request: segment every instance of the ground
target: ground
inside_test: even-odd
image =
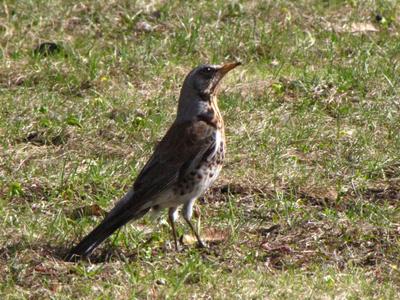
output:
[[[399,115],[400,7],[398,1],[322,1],[312,0],[290,1],[76,1],[4,0],[0,6],[0,292],[1,299],[42,298],[168,298],[321,299],[398,298],[400,291],[400,119]],[[127,190],[174,118],[179,90],[185,75],[196,65],[207,62],[218,63],[239,60],[244,64],[224,78],[219,100],[226,124],[228,150],[226,164],[218,181],[196,205],[195,218],[209,247],[198,250],[183,221],[177,225],[184,246],[181,252],[174,252],[170,229],[164,218],[155,221],[147,217],[125,227],[99,247],[89,261],[70,263],[62,260],[68,249],[89,231]]]

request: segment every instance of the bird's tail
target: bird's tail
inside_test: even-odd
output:
[[[79,243],[79,244],[72,248],[66,258],[67,261],[73,261],[82,257],[86,257],[92,253],[96,247],[104,241],[108,237],[119,228],[127,223],[131,220],[140,218],[149,211],[150,208],[147,208],[139,210],[135,207],[135,194],[133,191],[129,191],[116,205],[108,214],[102,222]]]

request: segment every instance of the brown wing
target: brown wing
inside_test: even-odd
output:
[[[149,200],[156,195],[169,187],[177,181],[180,176],[182,176],[207,153],[211,151],[215,148],[215,128],[202,121],[190,121],[182,123],[174,123],[168,131],[162,140],[157,146],[152,156],[138,176],[134,184],[134,191],[142,196],[140,202]]]

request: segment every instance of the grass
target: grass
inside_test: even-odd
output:
[[[150,298],[343,299],[393,299],[399,297],[400,271],[400,211],[399,58],[399,4],[395,1],[217,1],[83,1],[6,1],[0,7],[0,293],[4,299],[39,298]],[[202,251],[194,247],[183,222],[177,227],[187,245],[180,254],[172,251],[170,230],[165,221],[156,222],[146,218],[125,227],[100,247],[90,262],[65,263],[61,256],[99,221],[102,213],[127,190],[174,118],[179,89],[186,73],[197,64],[207,62],[217,63],[240,59],[244,64],[225,79],[219,99],[227,127],[228,157],[220,179],[197,206],[196,213],[210,248]],[[58,45],[52,53],[45,53],[37,46],[44,42],[54,42]],[[152,27],[147,32],[143,21]]]

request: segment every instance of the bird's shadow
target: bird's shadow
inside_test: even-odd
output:
[[[94,264],[119,261],[126,262],[126,263],[139,261],[142,255],[139,255],[139,249],[132,249],[128,252],[123,251],[117,246],[109,245],[105,245],[102,249],[98,249],[94,252],[88,257],[77,257],[71,260],[66,260],[69,249],[61,247],[54,248],[53,254],[55,258],[69,262],[75,262],[75,263],[80,261],[87,262]],[[219,256],[219,251],[217,250],[219,243],[210,243],[205,248],[197,246],[192,247],[185,245],[181,245],[181,246],[177,253],[176,251],[172,246],[170,247],[162,246],[152,247],[152,250],[154,257],[157,257],[157,253],[163,253],[167,255],[171,254],[184,253],[190,251],[190,249],[195,248],[204,255],[208,255]]]
[[[139,253],[140,249],[132,249],[129,251],[124,251],[119,247],[108,243],[101,248],[92,253],[89,257],[77,257],[71,260],[66,259],[70,251],[70,247],[60,243],[50,243],[47,241],[39,241],[32,243],[21,241],[17,241],[0,248],[0,261],[8,261],[19,254],[28,250],[32,252],[32,260],[37,261],[43,261],[43,259],[75,263],[80,262],[87,262],[93,264],[105,263],[115,261],[130,262],[134,262],[138,261],[140,256]],[[211,255],[218,256],[219,243],[208,243],[207,248],[202,248],[192,245],[205,255]],[[163,253],[176,253],[172,246],[162,245],[164,246],[151,247],[154,254],[162,252]],[[181,244],[180,253],[188,251],[194,247],[191,246]],[[151,241],[147,241],[144,245],[148,245]]]
[[[116,261],[132,262],[137,260],[137,253],[125,253],[116,247],[108,246],[93,253],[90,257],[77,259],[71,261],[65,260],[71,248],[61,244],[51,244],[47,242],[28,243],[20,242],[16,242],[0,248],[0,260],[8,261],[10,259],[27,250],[30,250],[43,259],[52,259],[60,261],[69,262],[85,261],[94,264]],[[31,256],[35,258],[35,255]],[[37,261],[37,255],[35,259]]]
[[[79,262],[87,262],[92,264],[96,264],[112,262],[118,261],[127,262],[133,262],[138,260],[138,254],[134,251],[127,253],[123,251],[119,248],[111,245],[106,246],[97,250],[87,257],[74,257],[71,259],[67,259],[70,249],[64,248],[54,253],[55,257],[66,262],[76,263]]]

